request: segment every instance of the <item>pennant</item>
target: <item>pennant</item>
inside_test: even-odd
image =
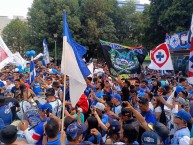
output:
[[[63,21],[64,25],[63,40],[63,52],[62,56],[61,69],[62,73],[63,73],[69,76],[69,81],[70,95],[70,99],[73,107],[74,106],[75,106],[81,96],[84,92],[87,86],[85,80],[86,77],[90,75],[90,72],[85,63],[83,62],[82,57],[86,52],[84,47],[77,43],[73,40],[72,36],[68,27],[68,24],[66,20],[66,13],[64,13]]]
[[[151,63],[149,63],[151,64],[147,67],[154,70],[174,70],[173,67],[173,66],[170,54],[168,47],[166,43],[162,43],[150,52]]]

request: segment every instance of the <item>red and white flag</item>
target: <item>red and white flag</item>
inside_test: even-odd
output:
[[[2,38],[0,36],[0,69],[1,69],[10,62],[13,61],[9,58],[12,57],[12,53],[4,42]]]
[[[163,43],[161,44],[152,50],[151,50],[150,54],[151,62],[149,66],[147,67],[154,70],[174,70],[170,54],[169,49],[166,43]]]
[[[188,73],[188,77],[193,77],[193,17],[192,15],[192,20],[190,30],[191,28],[191,45],[189,59],[189,66]]]

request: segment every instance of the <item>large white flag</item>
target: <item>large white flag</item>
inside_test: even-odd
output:
[[[166,43],[163,43],[161,44],[152,50],[151,50],[150,54],[151,62],[149,66],[147,67],[154,70],[174,70],[170,54],[168,47]]]
[[[81,96],[84,92],[87,86],[85,80],[86,77],[90,75],[90,72],[86,65],[83,61],[82,59],[82,55],[86,52],[84,47],[76,43],[73,39],[70,32],[66,19],[66,13],[64,13],[64,17],[63,22],[64,22],[63,43],[63,49],[61,67],[61,71],[65,74],[69,76],[69,82],[70,94],[70,98],[72,106],[75,106]]]

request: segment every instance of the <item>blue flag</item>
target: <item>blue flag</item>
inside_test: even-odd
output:
[[[85,78],[90,75],[90,72],[88,68],[82,59],[82,57],[86,52],[86,48],[79,44],[74,41],[70,32],[66,19],[66,13],[64,13],[63,21],[64,25],[63,38],[63,50],[61,66],[61,70],[64,74],[69,76],[69,86],[70,98],[72,106],[75,106],[81,96],[84,92],[85,88],[86,90],[87,85],[85,81]]]
[[[29,81],[30,84],[34,81],[36,73],[35,70],[35,66],[33,60],[33,58],[30,62],[30,83]]]
[[[43,56],[43,65],[45,65],[45,66],[50,62],[49,59],[49,53],[47,43],[46,38],[44,38],[43,43],[43,49],[44,47]]]
[[[74,39],[73,39],[69,29],[68,24],[66,20],[66,13],[64,13],[64,17],[63,18],[64,24],[63,35],[66,36],[67,36],[67,42],[69,43],[73,50],[78,64],[83,76],[85,77],[83,78],[85,78],[90,75],[90,72],[84,61],[82,60],[82,56],[85,54],[87,49],[83,46],[75,42]]]

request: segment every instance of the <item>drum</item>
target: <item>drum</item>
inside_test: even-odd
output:
[[[37,107],[36,103],[34,102],[30,102],[25,100],[25,101],[20,102],[20,105],[21,109],[18,113],[17,111],[17,114],[20,120],[21,120],[25,119],[23,118],[23,114],[29,110],[30,109],[36,109]]]
[[[29,110],[25,112],[23,116],[25,121],[26,119],[28,121],[30,126],[34,126],[38,124],[41,120],[40,121],[40,116],[38,110],[36,109],[29,109]]]

